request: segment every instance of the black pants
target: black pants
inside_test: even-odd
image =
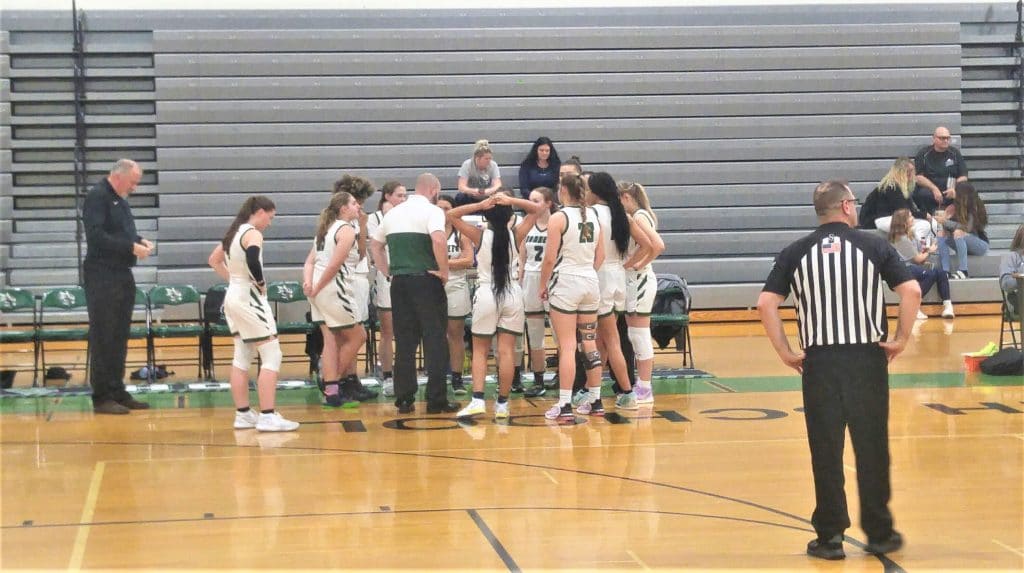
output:
[[[422,341],[428,378],[426,389],[426,398],[428,405],[438,405],[447,403],[446,377],[449,366],[449,350],[447,340],[447,297],[441,280],[431,274],[395,275],[390,286],[395,344],[394,379],[396,404],[414,401],[417,388],[417,381],[415,359],[416,350]]]
[[[87,261],[83,265],[84,288],[86,292],[89,323],[90,368],[89,378],[93,391],[93,404],[109,400],[120,401],[130,398],[124,384],[125,365],[132,313],[135,299],[135,283],[131,270],[126,268],[117,269]]]
[[[850,524],[844,488],[843,454],[846,428],[848,424],[856,462],[856,472],[861,510],[861,525],[871,542],[883,540],[893,533],[893,518],[888,507],[890,496],[890,462],[887,427],[889,404],[887,361],[883,350],[874,344],[813,347],[807,350],[802,379],[806,424],[811,455],[816,497],[816,507],[812,516],[812,523],[820,539],[827,539],[844,531]]]

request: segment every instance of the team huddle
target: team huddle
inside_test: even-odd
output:
[[[365,213],[361,205],[377,191],[366,178],[346,175],[335,184],[331,199],[320,215],[303,271],[303,289],[324,339],[319,378],[327,407],[351,407],[378,394],[364,387],[356,373],[356,356],[365,343],[371,301],[376,308],[380,331],[379,354],[384,396],[394,397],[401,413],[411,412],[416,373],[402,370],[400,355],[409,330],[417,331],[416,344],[422,342],[428,371],[437,372],[437,355],[447,355],[446,370],[455,396],[468,393],[462,378],[465,349],[465,323],[470,319],[472,399],[455,414],[461,417],[487,413],[484,391],[489,355],[496,357],[498,388],[493,417],[508,418],[510,392],[539,396],[546,392],[545,320],[549,321],[558,353],[558,401],[544,416],[557,421],[573,420],[576,414],[599,416],[605,413],[600,394],[602,370],[607,363],[618,385],[616,407],[629,410],[654,401],[651,385],[654,351],[650,333],[650,316],[658,283],[650,263],[665,249],[647,196],[641,184],[615,181],[608,173],[585,174],[575,158],[560,165],[557,190],[539,186],[520,199],[506,187],[474,201],[458,201],[440,193],[440,184],[434,175],[422,174],[412,195],[397,181],[384,184],[375,212]],[[234,338],[231,384],[236,407],[235,428],[286,432],[299,426],[274,412],[274,392],[282,357],[263,271],[263,234],[277,210],[270,198],[256,196],[248,198],[208,262],[228,284],[223,310]],[[431,333],[409,321],[422,311],[391,299],[409,296],[408,281],[398,285],[398,279],[424,281],[422,291],[441,284],[446,307],[447,325]],[[631,384],[616,322],[624,313],[636,363],[636,386]],[[248,408],[248,369],[256,353],[262,365],[258,380],[260,415]],[[427,383],[427,413],[455,412],[457,407]],[[523,346],[528,348],[533,385],[525,389],[519,380]],[[585,372],[586,386],[572,393],[578,364]],[[440,231],[447,238],[441,248],[431,240]],[[447,344],[447,353],[430,352],[438,344]]]

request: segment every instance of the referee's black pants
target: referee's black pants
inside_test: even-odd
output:
[[[92,400],[95,405],[110,400],[121,402],[130,398],[124,384],[125,365],[132,313],[135,299],[135,281],[130,268],[113,268],[87,260],[83,265],[83,278],[86,295],[89,326],[90,369],[89,380],[93,390]]]
[[[850,525],[844,486],[843,454],[845,441],[845,428],[849,426],[856,463],[856,471],[861,511],[861,525],[870,541],[882,541],[893,533],[893,518],[888,507],[890,496],[890,459],[888,445],[888,421],[889,399],[887,361],[884,351],[876,344],[813,346],[807,350],[803,368],[802,384],[806,424],[811,455],[816,497],[816,507],[812,516],[812,524],[820,539],[828,539],[845,531]]]
[[[433,275],[426,273],[411,275],[394,275],[390,288],[395,342],[394,385],[396,405],[414,401],[417,388],[417,380],[415,358],[416,350],[422,341],[427,372],[426,399],[428,405],[442,405],[447,403],[446,377],[449,366],[449,350],[447,340],[447,297],[441,280]]]

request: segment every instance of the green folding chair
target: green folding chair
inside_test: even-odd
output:
[[[267,298],[274,306],[274,314],[277,319],[276,325],[279,335],[294,334],[308,336],[315,327],[311,322],[306,320],[290,321],[279,321],[281,305],[303,303],[304,315],[308,308],[308,302],[300,283],[296,281],[276,281],[267,285]],[[310,360],[310,373],[315,372],[315,365]],[[304,355],[304,360],[309,358]]]
[[[47,342],[86,342],[85,350],[86,354],[84,380],[88,380],[89,367],[90,363],[89,334],[88,326],[70,326],[66,324],[46,324],[46,310],[66,312],[87,309],[85,290],[79,286],[71,286],[52,289],[44,294],[39,307],[36,336],[38,341],[40,361],[40,370],[44,373],[48,372],[45,346]]]
[[[27,325],[15,327],[10,321],[5,328],[0,329],[0,346],[7,347],[8,345],[22,348],[27,344],[31,344],[33,353],[32,374],[32,385],[36,386],[38,378],[39,348],[36,335],[37,313],[36,298],[32,293],[24,289],[16,288],[5,288],[0,290],[0,312],[10,318],[10,313],[31,312],[31,322]]]
[[[162,285],[153,287],[148,293],[149,301],[149,314],[150,334],[149,343],[150,349],[149,353],[154,363],[149,366],[155,366],[155,339],[170,339],[195,338],[197,378],[202,376],[202,361],[201,338],[205,329],[203,321],[201,295],[192,285]],[[196,308],[194,317],[166,321],[162,320],[157,321],[153,319],[154,310],[158,307],[186,307],[193,304]],[[166,360],[170,364],[188,364],[188,362]]]

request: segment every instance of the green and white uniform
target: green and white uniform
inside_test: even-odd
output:
[[[587,220],[583,221],[580,208],[575,206],[568,206],[559,211],[568,219],[556,257],[554,269],[548,287],[548,302],[551,309],[566,313],[597,313],[600,300],[600,292],[597,272],[593,267],[595,258],[597,241],[602,240],[601,229],[597,214],[593,207],[587,208]]]
[[[354,242],[344,262],[333,279],[314,297],[309,300],[313,322],[325,324],[332,329],[353,327],[357,321],[355,308],[356,300],[353,285],[353,277],[355,266],[358,262],[358,248]],[[324,238],[324,243],[317,249],[314,264],[313,281],[314,285],[320,280],[337,247],[335,239],[338,232],[345,226],[353,227],[350,223],[338,219],[329,228]]]
[[[469,316],[472,310],[470,291],[467,277],[468,273],[467,268],[457,270],[449,270],[449,278],[445,286],[445,290],[447,297],[447,314],[449,319],[463,319]],[[461,245],[462,235],[454,228],[447,238],[447,250],[449,260],[460,258],[463,256]]]
[[[232,334],[240,336],[244,342],[254,342],[264,340],[277,335],[276,323],[271,306],[265,295],[261,293],[250,271],[247,263],[245,250],[241,243],[243,236],[248,232],[256,229],[253,225],[247,223],[241,225],[231,241],[229,249],[225,254],[229,278],[229,282],[224,301],[224,313],[228,327]],[[260,263],[262,267],[262,250]]]
[[[652,264],[648,265],[638,271],[630,270],[626,271],[627,284],[626,311],[629,314],[650,315],[652,310],[657,290],[657,279]],[[654,218],[648,211],[640,209],[633,214],[635,219],[644,218],[655,230],[657,226]],[[631,239],[627,257],[632,257],[639,248],[638,244]]]

